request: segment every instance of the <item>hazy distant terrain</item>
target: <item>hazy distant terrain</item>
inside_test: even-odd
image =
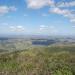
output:
[[[10,38],[6,37],[0,37],[0,52],[4,52],[9,51],[11,52],[17,50],[22,50],[27,49],[34,46],[55,46],[59,45],[57,46],[66,45],[70,45],[68,46],[72,45],[70,46],[75,46],[75,38],[63,37],[48,37],[50,36],[46,37],[47,36],[43,37],[39,36],[38,37],[32,36],[34,37],[27,37],[29,38],[25,37],[15,37],[11,38],[10,36]]]

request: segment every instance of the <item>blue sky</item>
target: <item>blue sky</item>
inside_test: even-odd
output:
[[[75,0],[60,0],[62,1],[58,0],[0,0],[0,34],[36,34],[51,35],[75,35]]]

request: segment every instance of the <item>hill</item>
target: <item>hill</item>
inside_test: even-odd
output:
[[[0,75],[75,75],[75,47],[63,46],[62,47],[58,46],[43,47],[39,46],[41,47],[32,47],[28,49],[21,51],[17,51],[10,53],[0,54]]]

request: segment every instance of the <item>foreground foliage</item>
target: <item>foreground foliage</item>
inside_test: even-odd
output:
[[[31,48],[27,50],[14,52],[12,53],[4,54],[0,55],[0,75],[75,75],[75,50],[74,52],[75,48],[73,47],[37,47],[39,48],[35,47],[33,48]]]

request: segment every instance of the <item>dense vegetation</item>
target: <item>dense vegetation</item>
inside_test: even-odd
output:
[[[75,50],[74,52],[75,48],[75,47],[69,47],[65,46],[59,47],[55,46],[57,47],[32,47],[26,50],[22,51],[17,51],[12,53],[0,54],[0,75],[75,75]]]

